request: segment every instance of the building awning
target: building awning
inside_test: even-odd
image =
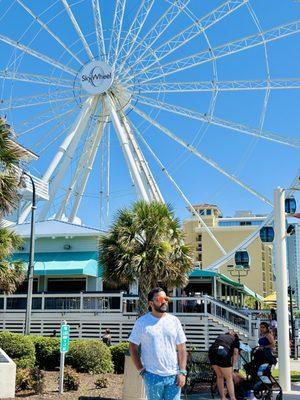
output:
[[[260,295],[253,291],[249,288],[247,286],[243,285],[244,290],[245,294],[252,297],[261,302],[265,299]]]
[[[48,253],[35,253],[34,260],[34,275],[42,276],[47,275],[60,275],[58,276],[83,275],[97,277],[101,277],[103,273],[102,268],[98,264],[98,252],[50,252]],[[28,264],[29,254],[27,253],[15,253],[13,256],[13,260],[21,260]]]

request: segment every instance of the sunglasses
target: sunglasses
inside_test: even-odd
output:
[[[158,296],[154,298],[153,301],[156,301],[161,303],[166,302],[168,302],[170,300],[169,297],[165,296]]]

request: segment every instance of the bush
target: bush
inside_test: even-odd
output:
[[[31,338],[35,346],[36,358],[36,362],[41,369],[49,370],[53,370],[60,365],[60,338],[50,337],[33,336]]]
[[[123,342],[116,345],[111,346],[110,349],[112,355],[112,359],[114,366],[114,372],[118,374],[120,374],[124,373],[125,356],[127,352],[128,354],[129,348],[129,343],[127,342]]]
[[[67,391],[78,390],[80,382],[79,377],[79,376],[74,369],[70,367],[66,367],[64,371],[64,390]]]
[[[107,388],[108,386],[108,379],[104,376],[100,376],[100,378],[99,376],[95,382],[95,385],[97,389]]]
[[[17,368],[16,375],[16,391],[27,390],[34,390],[35,393],[39,394],[43,393],[45,386],[45,377],[44,372],[43,372],[36,367],[31,369],[29,368]]]
[[[66,363],[74,368],[79,372],[102,373],[113,372],[113,365],[112,360],[111,353],[108,347],[102,342],[98,340],[75,340],[70,342],[70,348],[67,354],[66,359]]]
[[[33,343],[30,337],[18,334],[5,331],[0,333],[0,346],[13,360],[16,364],[18,368],[22,368],[24,369],[29,368],[33,368],[35,364],[36,359],[35,354],[35,348]]]

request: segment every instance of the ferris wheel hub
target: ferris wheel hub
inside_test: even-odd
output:
[[[106,92],[111,86],[114,78],[112,68],[109,64],[103,61],[92,61],[84,66],[80,73],[80,80],[83,90],[92,95],[98,95]]]

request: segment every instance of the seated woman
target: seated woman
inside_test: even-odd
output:
[[[272,352],[275,348],[275,341],[273,336],[270,331],[269,324],[265,322],[261,322],[260,327],[260,337],[258,342],[259,346],[256,350],[255,348],[254,357],[255,361],[259,364],[267,363],[272,364],[276,364],[276,360],[277,361]]]
[[[224,383],[225,378],[227,387],[231,400],[236,400],[234,388],[233,375],[234,366],[236,365],[238,360],[239,344],[239,338],[237,334],[231,331],[224,334],[219,335],[209,349],[209,359],[212,366],[217,376],[217,386],[220,394],[221,400],[225,400]]]

